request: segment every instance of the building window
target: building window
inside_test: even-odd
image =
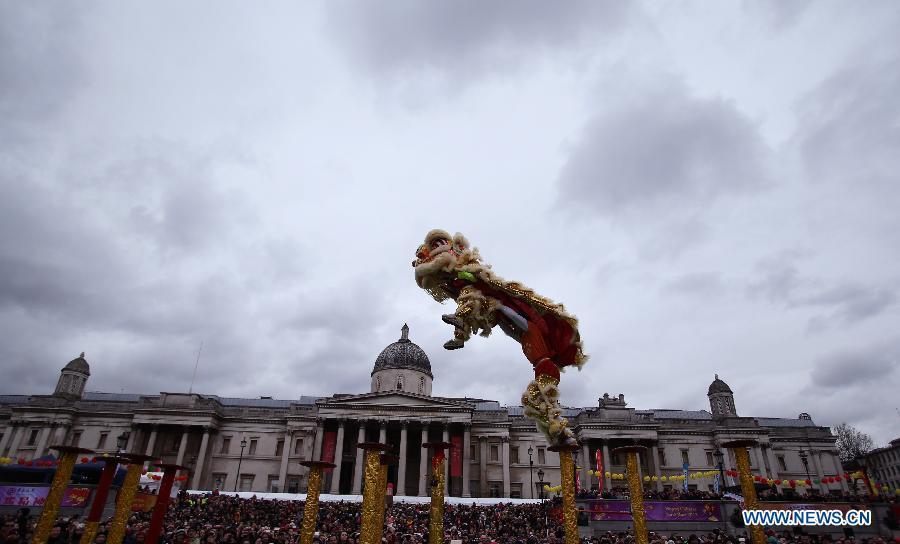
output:
[[[105,448],[108,436],[108,433],[101,433],[99,438],[97,448],[95,449],[101,450]]]
[[[295,442],[294,447],[294,455],[300,455],[302,452],[303,440],[302,438],[298,438]]]
[[[172,452],[177,452],[179,448],[180,444],[180,437],[176,436],[172,436],[170,441],[169,444],[169,451]]]
[[[658,455],[660,466],[666,466],[667,464],[665,452],[665,448],[659,448],[658,451]]]
[[[478,459],[477,457],[478,449],[475,444],[470,444],[470,460],[473,461],[477,461]]]
[[[37,438],[39,431],[38,429],[32,429],[27,443],[28,446],[34,446],[36,443]]]
[[[253,457],[256,453],[257,446],[258,442],[258,439],[251,439],[249,445],[248,455]]]
[[[499,446],[494,444],[493,444],[491,445],[490,446],[490,456],[489,460],[492,462],[496,462],[499,461]]]
[[[256,475],[250,474],[242,474],[240,477],[239,491],[251,491],[253,483],[254,477]]]
[[[420,377],[418,391],[420,394],[424,394],[425,384],[425,379],[424,377]]]
[[[538,449],[538,463],[542,465],[546,464],[546,457],[545,448],[541,447],[539,448]]]
[[[224,487],[227,475],[224,473],[215,473],[212,475],[213,481],[213,485],[214,489],[223,489]]]
[[[396,389],[398,390],[402,390],[403,388],[403,376],[401,375],[397,377]]]
[[[777,461],[781,472],[782,471],[787,471],[787,468],[784,455],[780,455],[778,456],[777,457]]]
[[[278,475],[274,474],[269,474],[267,482],[267,492],[276,493],[280,492],[279,487]]]
[[[222,444],[220,452],[222,454],[228,454],[230,450],[231,438],[232,437],[224,437],[222,441]]]
[[[498,498],[502,496],[502,482],[493,481],[489,483],[489,497]]]
[[[510,498],[522,498],[522,483],[512,483],[510,486]]]
[[[275,456],[278,457],[282,456],[284,449],[284,440],[280,440],[276,443]]]
[[[611,458],[611,464],[614,465],[620,465],[620,457],[618,453],[612,453]]]
[[[706,451],[705,454],[706,454],[706,458],[707,466],[714,466],[714,464],[713,453],[710,451]]]
[[[382,381],[380,376],[377,376],[375,382],[375,391],[377,392],[381,390],[381,385]]]
[[[682,463],[690,465],[689,455],[689,451],[685,449],[681,450],[681,455]]]
[[[287,477],[287,482],[286,493],[298,493],[299,489],[300,477],[295,475],[291,475]]]
[[[71,445],[77,447],[79,447],[81,439],[82,433],[81,431],[73,433],[71,444]]]
[[[510,463],[513,464],[517,464],[520,462],[519,459],[519,447],[517,446],[512,446],[514,447],[510,447]]]

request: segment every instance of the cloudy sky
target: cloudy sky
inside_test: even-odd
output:
[[[92,367],[89,390],[143,393],[188,390],[200,342],[204,344],[194,390],[218,395],[281,398],[367,391],[373,359],[407,321],[413,339],[430,354],[436,395],[489,397],[513,405],[532,374],[516,343],[502,335],[473,341],[461,352],[440,348],[451,332],[438,316],[446,311],[415,286],[410,265],[416,247],[430,228],[464,232],[501,276],[521,280],[579,315],[590,361],[581,374],[564,374],[563,397],[568,405],[594,406],[602,393],[621,394],[636,408],[708,409],[705,390],[716,372],[732,386],[741,415],[792,417],[808,411],[819,425],[851,422],[883,443],[900,435],[900,189],[900,5],[893,1],[571,2],[397,2],[266,3],[190,2],[0,2],[0,364],[3,393],[50,393],[62,365],[84,350]]]

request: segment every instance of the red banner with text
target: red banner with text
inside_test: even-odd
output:
[[[457,435],[455,436],[451,436],[450,442],[454,445],[450,450],[450,477],[462,477],[462,460],[463,438],[462,436]]]
[[[336,431],[326,431],[324,435],[322,446],[322,453],[321,460],[325,462],[334,463],[336,444],[336,438],[337,434]],[[325,469],[324,472],[329,472],[333,469]]]

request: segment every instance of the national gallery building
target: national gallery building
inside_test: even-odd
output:
[[[190,489],[303,493],[306,487],[306,469],[298,463],[305,460],[327,460],[338,465],[324,478],[323,493],[360,494],[362,453],[355,445],[364,441],[392,444],[400,461],[389,468],[389,481],[397,495],[428,495],[429,465],[422,442],[443,441],[454,443],[446,465],[450,496],[539,498],[543,485],[560,483],[558,456],[549,450],[543,437],[518,406],[502,406],[494,400],[432,396],[432,370],[427,354],[409,339],[409,328],[404,325],[399,339],[386,347],[375,359],[369,392],[282,400],[265,397],[251,399],[187,393],[129,394],[84,392],[91,370],[83,355],[64,365],[53,395],[0,395],[0,456],[32,460],[48,454],[50,444],[69,444],[113,454],[120,438],[128,452],[146,454],[188,467]],[[830,428],[816,426],[807,413],[795,418],[764,418],[738,415],[732,389],[717,376],[707,391],[709,410],[636,409],[628,406],[623,395],[599,397],[597,406],[565,409],[581,446],[576,463],[596,469],[598,456],[606,472],[625,473],[624,460],[611,453],[617,446],[638,443],[647,447],[649,454],[640,457],[642,475],[662,477],[682,474],[685,462],[692,472],[718,469],[714,454],[722,442],[751,437],[759,442],[750,452],[754,474],[774,479],[821,479],[842,474]],[[582,488],[621,486],[623,481],[604,478],[602,483],[582,470],[580,476]],[[843,477],[840,482],[810,486],[817,492],[847,491]],[[712,489],[712,479],[689,480],[690,488]],[[644,485],[662,490],[670,484],[659,478]],[[726,455],[725,469],[734,469],[734,461]]]

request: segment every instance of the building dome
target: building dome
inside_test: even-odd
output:
[[[707,395],[711,395],[719,393],[724,393],[733,394],[733,392],[727,384],[719,378],[716,373],[714,381],[710,384]]]
[[[424,374],[433,379],[430,362],[424,350],[408,339],[409,328],[405,323],[401,330],[401,339],[389,345],[378,355],[371,375],[383,370],[394,369],[400,369],[413,370]]]
[[[90,368],[88,363],[84,357],[84,352],[82,352],[79,357],[76,358],[69,362],[62,370],[67,371],[72,371],[80,373],[89,376],[90,374]]]

